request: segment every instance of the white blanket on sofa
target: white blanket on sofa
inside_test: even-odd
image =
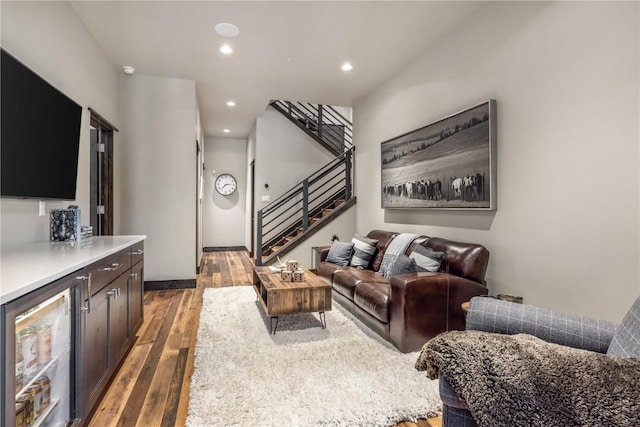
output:
[[[401,233],[394,237],[389,244],[384,254],[378,274],[388,278],[394,263],[402,253],[403,255],[409,246],[420,235],[411,233]]]

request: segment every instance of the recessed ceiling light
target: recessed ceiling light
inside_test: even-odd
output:
[[[125,74],[130,75],[134,74],[136,68],[126,65],[122,67]]]
[[[231,101],[227,101],[226,104],[227,106],[232,107],[236,106],[236,103],[235,102],[230,100]]]
[[[228,129],[223,129],[224,134],[225,133],[229,133],[231,131]]]
[[[232,47],[230,45],[226,44],[225,44],[220,47],[220,52],[226,55],[231,54],[233,51]]]
[[[345,62],[341,67],[342,70],[345,71],[351,71],[353,68],[352,64],[349,62]]]
[[[218,23],[215,27],[215,31],[220,35],[224,37],[234,37],[238,36],[239,32],[239,28],[234,25],[229,23]]]

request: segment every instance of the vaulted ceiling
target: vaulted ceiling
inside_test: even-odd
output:
[[[75,1],[71,4],[113,64],[120,69],[124,65],[134,66],[137,74],[179,78],[195,80],[204,135],[246,138],[256,118],[264,111],[270,99],[285,99],[334,105],[351,106],[442,38],[452,33],[475,13],[490,3],[481,1],[355,1],[351,2],[319,1]],[[235,24],[240,30],[238,37],[226,38],[217,34],[214,26],[223,22]],[[218,47],[227,42],[235,51],[229,55],[220,54]],[[345,61],[351,62],[354,68],[347,73],[339,68]],[[225,105],[228,100],[236,101],[235,108]]]

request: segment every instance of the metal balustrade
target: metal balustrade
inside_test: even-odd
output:
[[[272,106],[288,118],[295,124],[302,129],[335,155],[342,153],[353,147],[353,132],[351,122],[333,107],[328,105],[276,100],[271,102]]]
[[[290,240],[305,232],[317,222],[322,220],[324,213],[343,204],[346,204],[353,199],[353,155],[354,147],[349,147],[326,165],[290,189],[258,212],[257,219],[256,265],[262,265],[264,256],[274,254],[274,249],[284,245]]]

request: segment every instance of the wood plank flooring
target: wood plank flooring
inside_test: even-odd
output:
[[[251,285],[253,264],[247,252],[210,252],[204,254],[202,271],[197,277],[195,289],[152,291],[144,292],[144,322],[139,331],[137,340],[124,361],[87,425],[94,427],[121,426],[125,427],[184,426],[188,409],[190,381],[193,373],[195,345],[204,288],[210,287],[241,286]],[[394,427],[441,427],[441,417],[416,422],[400,422]]]

